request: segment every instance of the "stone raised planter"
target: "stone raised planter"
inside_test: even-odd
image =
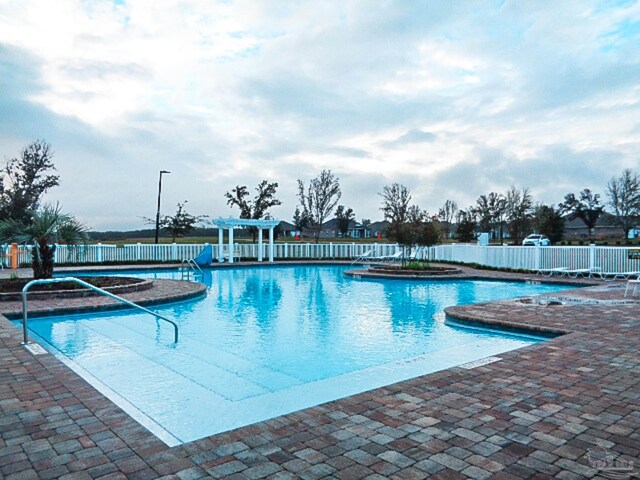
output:
[[[430,279],[435,280],[445,280],[448,278],[469,278],[462,270],[454,267],[432,267],[428,269],[416,269],[402,268],[398,266],[382,266],[380,265],[366,269],[349,270],[344,272],[347,275],[356,278],[402,279],[407,279],[426,280]]]
[[[427,269],[416,269],[404,268],[396,266],[377,266],[369,268],[369,272],[375,273],[379,273],[387,275],[413,276],[428,277],[438,276],[457,275],[461,274],[463,270],[453,267],[431,267]]]
[[[56,284],[49,290],[36,290],[36,285],[29,290],[28,295],[29,299],[75,298],[80,298],[101,295],[91,290],[83,288],[79,285],[77,289],[72,289],[56,288]],[[147,290],[153,287],[153,280],[130,277],[108,277],[113,281],[112,279],[118,279],[116,285],[105,286],[100,288],[116,295]],[[4,292],[0,292],[0,302],[17,301],[22,300],[21,287],[20,291]],[[17,282],[14,280],[2,280],[0,283],[7,282]],[[88,277],[82,278],[82,280],[87,281]],[[106,278],[104,277],[89,277],[92,278]],[[22,284],[27,283],[22,280]]]

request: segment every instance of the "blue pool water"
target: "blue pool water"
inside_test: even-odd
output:
[[[157,312],[176,320],[180,327],[180,342],[172,345],[172,329],[150,316],[127,311],[96,314],[32,318],[30,328],[50,350],[169,444],[189,441],[335,399],[535,343],[542,339],[493,331],[461,328],[444,323],[444,307],[561,290],[558,286],[484,281],[444,281],[358,280],[343,276],[344,266],[289,266],[285,267],[223,269],[204,272],[208,291],[205,299],[156,307]],[[176,271],[117,272],[121,274],[160,278],[180,278]]]

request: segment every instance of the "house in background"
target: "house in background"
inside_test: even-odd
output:
[[[601,238],[622,238],[623,232],[621,228],[616,224],[614,215],[604,212],[599,217],[593,232],[592,236],[594,239]],[[589,237],[589,232],[583,221],[578,218],[571,220],[566,219],[565,228],[565,238],[569,240],[574,239],[585,239]]]
[[[369,226],[369,230],[370,230],[372,238],[386,238],[387,235],[387,231],[390,226],[390,222],[384,220],[382,221],[372,222]]]
[[[366,227],[352,219],[349,223],[349,228],[344,236],[338,229],[338,221],[334,218],[324,223],[319,237],[326,238],[371,238],[371,231],[369,227]]]
[[[285,221],[281,221],[278,226],[280,233],[283,237],[290,238],[295,238],[296,235],[301,235],[300,231],[296,229],[295,225]]]

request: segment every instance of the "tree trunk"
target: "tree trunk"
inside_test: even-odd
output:
[[[45,243],[39,243],[37,247],[35,245],[32,249],[32,266],[34,279],[45,279],[52,278],[54,266],[54,256],[56,245],[50,246]]]

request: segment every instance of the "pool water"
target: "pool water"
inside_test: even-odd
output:
[[[175,320],[180,326],[180,341],[173,345],[172,327],[147,315],[129,311],[33,318],[29,325],[42,344],[170,445],[186,442],[385,385],[536,343],[540,338],[503,333],[493,330],[467,329],[445,323],[443,308],[450,306],[557,291],[563,288],[551,285],[485,281],[449,281],[359,280],[344,276],[345,266],[291,266],[281,267],[207,270],[203,280],[208,286],[207,298],[156,307],[158,312]],[[176,271],[117,272],[123,274],[159,278],[180,278]]]

